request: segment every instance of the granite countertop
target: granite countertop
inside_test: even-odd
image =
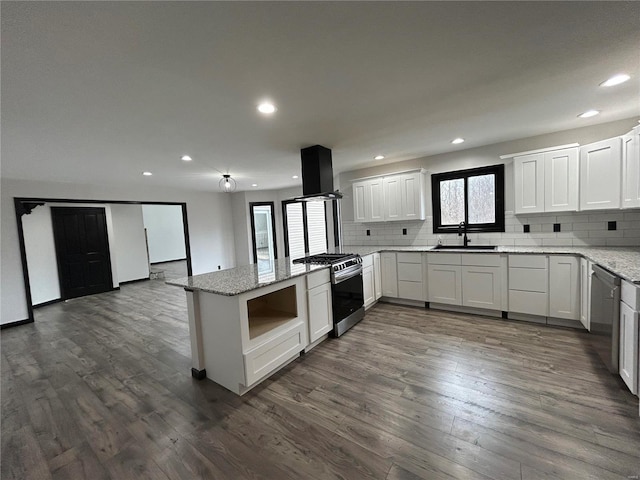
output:
[[[183,278],[168,280],[166,284],[183,287],[188,290],[201,291],[228,296],[233,296],[286,280],[328,267],[324,265],[293,264],[289,257],[275,260],[273,272],[259,273],[257,263]]]
[[[167,281],[169,285],[179,286],[189,290],[201,291],[228,296],[237,295],[329,267],[322,265],[293,264],[290,257],[275,260],[274,271],[266,273],[259,273],[257,263],[249,265]],[[476,253],[487,254],[504,253],[533,254],[570,254],[585,257],[616,275],[632,283],[640,284],[640,248],[612,247],[600,247],[508,246],[499,246],[494,250],[482,250],[472,251],[461,249],[442,250],[437,252],[446,253]],[[356,253],[363,256],[382,251],[401,252],[423,252],[434,251],[434,246],[346,246],[342,249],[348,253]]]
[[[578,255],[590,260],[614,274],[632,283],[640,284],[640,248],[622,247],[572,247],[550,246],[499,246],[494,250],[478,250],[472,251],[461,249],[435,250],[442,253],[475,253],[488,254],[495,253],[544,254],[565,254]],[[388,251],[400,252],[405,251],[425,252],[434,250],[433,246],[345,246],[344,251],[351,253],[356,253],[362,256],[377,252]]]

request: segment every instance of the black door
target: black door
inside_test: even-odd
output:
[[[51,208],[62,299],[68,299],[112,290],[112,277],[105,214],[105,208],[59,207]]]

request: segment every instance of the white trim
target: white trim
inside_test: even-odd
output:
[[[550,147],[539,149],[521,152],[503,155],[502,154],[499,158],[503,160],[512,158],[518,156],[533,154],[537,153],[541,153],[575,147],[579,147],[581,145],[578,143],[571,143],[573,144],[559,145],[561,146]]]

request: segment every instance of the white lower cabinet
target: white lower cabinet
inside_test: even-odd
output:
[[[547,257],[543,255],[509,255],[508,284],[509,294],[508,298],[509,312],[547,317],[548,313],[548,274]]]
[[[549,316],[559,318],[573,320],[580,320],[581,316],[580,295],[580,261],[578,257],[572,256],[554,256],[549,256]]]
[[[421,301],[426,301],[425,276],[422,253],[418,252],[399,252],[396,254],[397,260],[398,297],[402,299]]]
[[[382,296],[393,298],[398,298],[398,285],[397,268],[396,253],[392,252],[382,252],[380,258],[381,258],[382,286]]]
[[[620,319],[620,340],[619,363],[619,371],[620,375],[632,393],[638,395],[638,386],[640,371],[639,344],[639,331],[640,288],[626,281],[622,281],[621,286]]]
[[[580,261],[580,320],[582,324],[587,331],[590,331],[590,321],[591,277],[592,263],[585,258],[581,258]]]
[[[496,310],[502,310],[502,302],[501,287],[502,283],[500,267],[478,266],[462,266],[462,304],[465,306]]]
[[[381,267],[380,254],[376,252],[373,256],[374,280],[374,286],[375,300],[381,299],[382,294],[382,288]]]
[[[429,264],[427,269],[428,273],[429,297],[429,302],[455,305],[462,305],[462,267],[459,265],[453,265]]]
[[[364,305],[365,309],[369,307],[374,304],[376,300],[375,295],[375,286],[374,269],[373,265],[363,266],[363,271],[362,275],[363,279],[363,283]]]
[[[310,343],[314,342],[329,332],[333,328],[331,288],[331,283],[326,283],[308,290],[308,308],[309,330]]]
[[[428,269],[429,301],[435,303],[470,307],[493,310],[502,310],[503,298],[501,255],[497,254],[468,254],[446,253],[429,253],[428,258]]]
[[[620,309],[620,341],[619,364],[619,373],[625,383],[633,394],[638,394],[638,312],[623,302],[621,302]]]

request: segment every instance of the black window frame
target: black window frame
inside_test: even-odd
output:
[[[257,248],[255,234],[255,228],[254,207],[259,206],[271,206],[271,224],[273,240],[274,259],[278,259],[277,248],[276,220],[275,203],[271,201],[271,202],[249,202],[250,212],[250,220],[252,243],[253,263],[257,263]]]
[[[282,200],[283,230],[285,253],[285,257],[290,257],[289,245],[289,241],[286,209],[288,204],[297,203],[302,203],[303,230],[303,234],[305,251],[305,255],[308,255],[309,249],[308,223],[307,218],[307,202],[300,202],[296,200]],[[327,243],[327,250],[329,250],[329,229],[327,225],[327,219],[326,202],[325,205],[325,235]]]
[[[440,183],[447,180],[464,179],[464,220],[467,232],[479,233],[496,232],[505,232],[504,185],[504,164],[448,172],[435,174],[431,176],[432,197],[433,215],[433,233],[458,233],[459,225],[441,225]],[[477,224],[468,224],[468,178],[477,176],[495,174],[495,222],[491,223]]]

